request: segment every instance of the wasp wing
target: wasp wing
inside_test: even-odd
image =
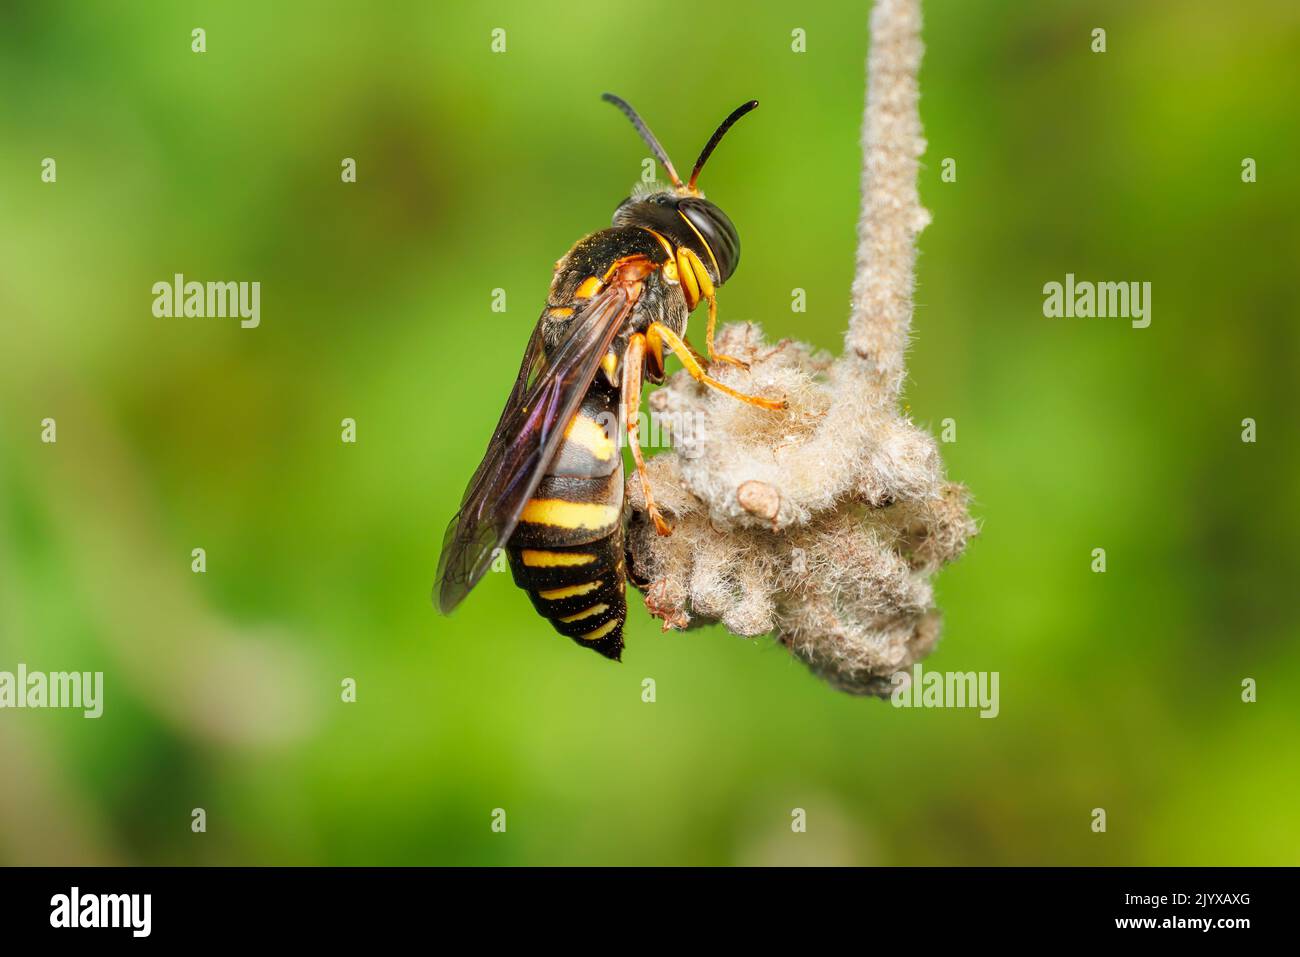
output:
[[[535,328],[513,389],[482,461],[466,489],[459,510],[445,533],[435,589],[436,600],[443,614],[452,611],[489,569],[496,549],[504,546],[517,525],[521,511],[535,491],[559,446],[565,427],[576,412],[602,361],[632,308],[633,300],[621,283],[613,283],[578,310],[564,325],[559,341],[548,346],[543,335],[544,320]]]

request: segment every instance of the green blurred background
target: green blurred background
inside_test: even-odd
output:
[[[583,233],[601,227],[640,174],[644,147],[599,93],[613,89],[639,107],[682,168],[728,109],[753,96],[763,107],[727,137],[702,182],[740,227],[745,259],[720,298],[722,317],[838,349],[855,252],[866,3],[612,4],[245,3],[8,3],[0,16],[0,670],[104,670],[105,714],[0,710],[0,861],[7,863],[632,864],[813,863],[914,864],[1294,864],[1300,859],[1296,423],[1300,13],[1293,2],[927,2],[921,108],[929,142],[920,189],[935,222],[922,236],[908,405],[919,422],[957,421],[958,442],[942,446],[951,476],[971,486],[983,535],[937,582],[947,624],[930,668],[1001,672],[1001,715],[901,709],[832,692],[769,640],[743,641],[715,628],[662,636],[635,596],[621,667],[556,637],[505,575],[490,575],[452,619],[438,617],[428,599],[442,533],[494,425],[557,259]],[[153,318],[151,285],[178,272],[193,280],[260,280],[262,327],[243,331],[235,320]],[[1044,319],[1041,286],[1069,272],[1082,279],[1151,281],[1154,321]],[[39,442],[42,418],[58,420],[57,445]],[[340,183],[341,158],[357,159],[358,183]],[[190,573],[191,548],[207,549],[208,573]],[[343,417],[357,419],[358,444],[339,441]],[[957,159],[957,183],[939,181],[941,158]],[[1107,29],[1108,52],[1090,53],[1092,28]],[[57,159],[57,184],[40,182],[42,158]],[[1240,441],[1242,418],[1258,420],[1258,443]],[[191,53],[191,28],[207,29],[207,53]],[[1240,702],[1244,677],[1258,680],[1258,703]],[[1241,182],[1242,158],[1258,161],[1258,183]],[[1108,832],[1091,832],[1092,808],[1108,810]],[[790,311],[793,288],[807,289],[808,313]],[[1093,548],[1107,549],[1108,572],[1090,572]],[[808,833],[791,833],[794,807],[808,811]],[[358,681],[357,703],[339,701],[345,677]],[[194,807],[207,810],[207,833],[190,832]],[[492,809],[507,810],[507,833],[491,832]],[[657,702],[641,702],[643,678],[657,680]],[[791,52],[792,29],[806,30],[807,53]],[[506,29],[507,53],[489,50],[496,27]]]

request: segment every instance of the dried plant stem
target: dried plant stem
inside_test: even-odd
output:
[[[862,202],[855,279],[852,289],[853,307],[845,343],[847,352],[864,360],[863,374],[870,377],[881,399],[896,400],[905,374],[904,357],[912,320],[916,237],[931,219],[920,203],[917,185],[919,158],[925,150],[919,112],[918,72],[922,56],[920,0],[881,0],[874,8],[871,21],[872,40],[868,60],[868,85],[863,130]]]
[[[879,0],[873,12],[863,141],[862,204],[853,304],[843,356],[834,360],[794,341],[768,347],[754,324],[728,325],[719,335],[718,350],[748,360],[750,370],[716,369],[717,376],[746,392],[786,395],[789,409],[780,415],[745,405],[678,374],[652,397],[652,408],[670,420],[699,426],[675,436],[675,448],[651,459],[651,477],[662,507],[677,525],[672,537],[659,537],[646,519],[639,482],[628,483],[633,512],[628,541],[634,576],[647,581],[646,606],[669,627],[683,628],[701,619],[718,621],[742,637],[770,633],[833,685],[855,693],[886,694],[890,676],[928,653],[939,635],[930,578],[942,564],[958,556],[975,530],[963,487],[947,482],[935,440],[897,410],[912,316],[916,236],[929,221],[917,193],[918,160],[924,148],[918,109],[917,73],[921,58],[919,0]]]

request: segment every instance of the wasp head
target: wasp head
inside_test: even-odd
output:
[[[622,202],[613,215],[613,226],[639,226],[653,230],[668,239],[675,247],[682,246],[693,250],[710,271],[715,284],[722,285],[734,272],[740,259],[740,240],[734,224],[722,209],[695,191],[689,193],[674,189],[657,191],[641,196],[632,196]]]

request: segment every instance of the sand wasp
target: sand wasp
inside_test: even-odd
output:
[[[785,402],[741,393],[708,375],[706,363],[743,363],[714,351],[716,291],[736,270],[740,253],[739,236],[729,217],[696,188],[701,169],[731,125],[759,104],[751,100],[733,111],[707,141],[687,182],[682,181],[657,138],[627,101],[605,94],[630,120],[672,181],[669,188],[636,192],[617,206],[610,226],[580,239],[556,265],[548,299],[530,339],[515,383],[487,449],[446,532],[435,587],[436,603],[445,614],[455,608],[487,571],[498,549],[505,548],[516,584],[527,591],[537,611],[561,633],[611,659],[621,659],[626,583],[623,518],[624,481],[619,422],[625,422],[627,440],[641,481],[649,515],[661,535],[671,531],[654,503],[636,430],[643,381],[663,382],[665,352],[674,353],[694,379],[767,410],[783,408]],[[688,317],[702,301],[707,304],[706,360],[684,341]]]

